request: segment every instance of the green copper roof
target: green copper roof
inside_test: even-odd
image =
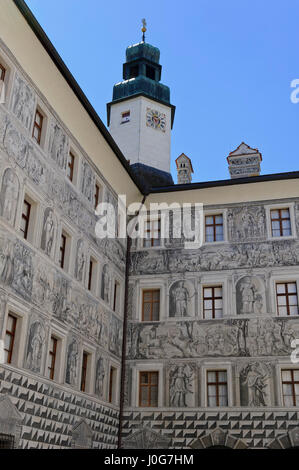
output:
[[[126,62],[130,62],[139,59],[143,58],[148,60],[157,64],[159,64],[160,54],[160,50],[157,48],[149,44],[144,42],[140,42],[140,43],[129,46],[126,50]]]
[[[141,94],[170,105],[170,88],[160,83],[162,66],[159,63],[160,57],[160,53],[159,49],[145,42],[140,42],[140,43],[130,46],[126,50],[126,61],[123,65],[123,81],[116,84],[113,89],[113,96],[112,101],[128,98],[137,94]]]

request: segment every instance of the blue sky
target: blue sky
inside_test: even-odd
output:
[[[229,178],[226,156],[243,141],[260,150],[263,156],[262,174],[299,170],[299,105],[291,102],[291,81],[299,77],[298,45],[299,41],[299,0],[162,0],[154,2],[139,0],[84,0],[26,0],[29,6],[106,125],[106,103],[112,99],[112,86],[122,79],[122,64],[125,59],[125,50],[128,45],[138,42],[141,38],[141,18],[146,17],[148,25],[146,41],[161,49],[162,81],[171,88],[171,102],[177,107],[172,137],[172,171],[175,178],[175,159],[182,151],[192,159],[194,170],[193,181],[203,181]]]

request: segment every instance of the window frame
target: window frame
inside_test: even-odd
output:
[[[33,121],[32,132],[31,136],[34,141],[40,146],[41,146],[43,130],[44,126],[45,119],[44,115],[38,106],[37,106],[35,110],[34,117]],[[39,125],[36,120],[38,114],[39,115],[41,123]],[[39,136],[36,139],[35,132],[36,128]]]
[[[74,183],[75,169],[76,157],[73,152],[71,148],[68,153],[67,162],[67,168],[66,175],[68,179],[71,183]],[[70,158],[71,160],[71,165],[70,162]]]
[[[155,288],[147,288],[149,289],[144,288],[142,289],[142,293],[141,300],[142,304],[141,321],[144,322],[159,322],[161,318],[161,289],[157,287]],[[145,320],[144,317],[144,309],[145,303],[144,298],[145,294],[149,294],[148,293],[152,294],[151,302],[146,302],[151,304],[151,317],[149,320]],[[154,303],[159,303],[159,308],[158,319],[153,319],[153,304],[156,304]],[[153,300],[153,294],[155,292],[159,292],[159,297],[158,301]]]
[[[203,243],[204,245],[219,244],[228,243],[227,228],[227,209],[212,209],[210,210],[208,209],[203,211],[203,222],[204,226],[203,231]],[[223,238],[222,240],[215,241],[207,241],[206,238],[206,217],[211,217],[214,216],[222,216]]]
[[[204,228],[205,232],[204,237],[205,243],[217,243],[225,241],[224,238],[224,218],[223,213],[216,213],[214,214],[204,214],[204,222],[205,226]],[[207,235],[206,231],[207,227],[213,227],[213,240],[207,240]],[[217,237],[216,231],[216,227],[218,227],[219,226],[223,227],[222,228],[222,240],[216,240],[216,235]],[[213,224],[207,224],[207,220],[208,216],[213,218]],[[222,223],[217,225],[216,221],[216,217],[222,217]]]
[[[0,60],[0,81],[3,81],[5,84],[5,77],[7,72],[7,68],[2,64],[1,57]]]
[[[142,248],[146,249],[150,249],[154,248],[158,249],[162,247],[161,229],[162,227],[162,218],[163,217],[159,216],[158,217],[146,218],[141,221],[144,225],[144,231],[142,241],[141,239]],[[157,232],[159,236],[156,238],[152,236],[150,237],[152,238],[146,238],[147,233],[153,235]],[[158,222],[158,228],[156,231],[153,227],[153,225]],[[150,240],[150,246],[147,246],[145,242],[149,240]],[[147,228],[147,224],[150,224],[150,229]],[[158,240],[160,242],[157,244],[153,243]]]
[[[203,284],[202,289],[202,316],[204,320],[222,320],[224,316],[224,289],[223,284],[217,283],[213,284]],[[220,298],[222,301],[222,315],[220,318],[216,318],[215,315],[216,310],[220,310],[215,308],[215,300],[219,300]],[[205,300],[212,300],[212,318],[206,318],[206,310],[211,310],[211,309],[205,309]],[[205,297],[205,289],[212,289],[212,297]],[[217,288],[221,288],[221,297],[215,297],[214,294],[215,289],[219,289]]]
[[[52,351],[49,347],[48,352],[48,360],[50,355],[51,359],[51,368],[47,363],[47,376],[48,374],[50,375],[46,377],[49,378],[47,379],[54,380],[55,376],[56,368],[57,355],[58,349],[58,345],[59,339],[55,336],[52,334],[51,333],[50,340],[50,345],[53,339],[54,341],[54,351]]]
[[[285,396],[283,390],[283,384],[292,385],[292,391],[293,405],[294,407],[299,405],[299,395],[298,398],[298,403],[294,403],[296,400],[295,385],[298,384],[299,386],[299,378],[297,382],[294,379],[294,371],[299,371],[299,368],[293,367],[289,367],[286,365],[281,365],[280,370],[280,377],[282,400],[282,404],[285,408],[290,406],[285,404]],[[283,381],[282,374],[284,372],[291,372],[292,380],[290,381]]]
[[[84,350],[83,349],[82,355],[81,368],[80,387],[80,391],[84,393],[88,392],[87,391],[86,389],[88,384],[87,383],[87,379],[88,369],[90,358],[90,353]]]
[[[23,235],[24,240],[27,240],[28,238],[29,227],[30,223],[30,219],[32,207],[32,203],[27,200],[27,199],[31,199],[25,194],[23,199],[21,217],[20,230]],[[27,206],[28,212],[28,214],[24,214],[24,206]],[[23,231],[22,224],[22,223],[25,219],[25,227]]]
[[[144,370],[146,371],[139,371],[139,388],[138,392],[139,400],[138,398],[139,406],[139,407],[143,408],[149,408],[153,407],[154,408],[158,407],[159,401],[159,371],[155,370],[149,370],[151,371]],[[150,378],[154,373],[157,377],[157,382],[153,384],[150,380],[146,385],[141,382],[141,378],[142,374],[150,374]],[[142,392],[144,386],[148,389],[148,394],[147,392],[148,398],[147,405],[145,405],[141,404]],[[151,402],[152,388],[156,388],[156,390],[157,402],[153,404]]]
[[[287,203],[273,204],[264,206],[266,213],[267,239],[273,241],[285,240],[289,239],[293,239],[297,237],[296,225],[295,216],[295,202],[285,202]],[[272,231],[271,210],[277,210],[279,209],[289,209],[291,231],[291,235],[273,236]]]
[[[8,334],[10,337],[10,343],[8,351],[5,347],[5,342],[4,345],[4,353],[7,352],[7,361],[4,363],[10,364],[12,363],[12,359],[13,355],[17,328],[18,316],[13,313],[13,312],[9,311],[7,315],[5,330],[4,341],[5,341]],[[8,324],[9,318],[13,318],[13,326],[12,331],[10,331],[6,328],[8,328]]]
[[[281,317],[285,316],[290,317],[294,317],[299,316],[299,308],[298,287],[297,282],[294,278],[294,280],[276,281],[275,282],[275,292],[276,302],[277,316]],[[291,315],[290,313],[290,309],[293,305],[289,305],[289,297],[296,295],[297,301],[297,305],[296,305],[298,313],[295,315]],[[288,284],[295,284],[296,289],[296,293],[290,293],[288,289]],[[285,293],[278,293],[277,290],[277,286],[280,285],[284,285],[285,287]],[[279,297],[286,297],[286,305],[279,305],[278,300]],[[287,314],[280,314],[279,310],[281,306],[287,309]]]
[[[228,407],[229,405],[229,400],[228,393],[229,395],[228,382],[228,373],[226,369],[207,369],[206,372],[206,386],[207,406],[208,408],[212,408],[216,407],[219,408],[224,407]],[[224,405],[220,405],[219,402],[219,386],[223,386],[224,384],[226,387],[226,395],[227,403]],[[216,405],[209,405],[209,386],[215,386],[216,388]],[[219,382],[218,377],[220,372],[225,372],[226,374],[226,382]],[[210,373],[215,373],[216,375],[216,381],[214,382],[209,382],[208,379],[208,374]]]

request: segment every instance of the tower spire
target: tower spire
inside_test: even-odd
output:
[[[142,35],[142,42],[145,42],[145,32],[147,31],[147,27],[146,27],[147,25],[145,17],[144,19],[143,17],[142,22],[143,26],[141,30],[143,34]]]

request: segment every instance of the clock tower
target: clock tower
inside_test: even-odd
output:
[[[170,104],[170,91],[168,87],[160,82],[161,76],[160,53],[159,49],[145,42],[144,34],[146,30],[144,26],[143,30],[143,40],[139,43],[128,47],[126,51],[126,61],[123,65],[123,81],[114,85],[112,101],[107,104],[108,129],[125,156],[129,161],[134,172],[150,186],[165,186],[173,183],[170,170],[171,132],[176,108]]]

